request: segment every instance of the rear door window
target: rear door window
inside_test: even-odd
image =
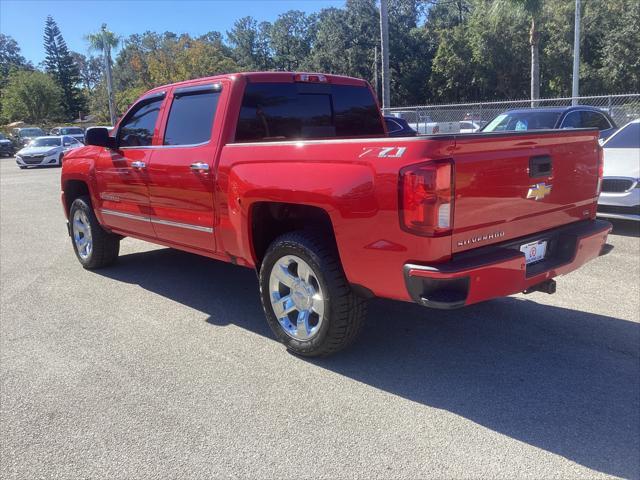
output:
[[[581,112],[577,111],[573,111],[568,113],[564,119],[562,123],[562,128],[579,128],[583,127],[582,122]]]
[[[384,131],[377,105],[368,87],[307,83],[257,83],[247,85],[244,95],[235,136],[236,142],[274,141],[281,140],[370,136],[383,135]]]
[[[392,119],[386,118],[385,119],[386,124],[388,132],[389,133],[393,133],[401,131],[403,128],[398,122]]]
[[[194,145],[204,143],[210,140],[211,136],[212,126],[220,95],[220,88],[216,86],[204,86],[184,89],[176,89],[168,118],[164,138],[164,145]]]
[[[582,127],[587,128],[597,128],[600,130],[606,130],[612,127],[603,114],[597,112],[587,111],[582,111],[581,114],[582,123]]]

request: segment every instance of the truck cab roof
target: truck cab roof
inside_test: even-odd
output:
[[[237,72],[188,80],[160,86],[148,91],[147,94],[157,92],[171,88],[219,81],[223,79],[235,80],[239,78],[243,78],[248,82],[274,82],[289,83],[298,82],[321,83],[362,86],[369,84],[364,80],[352,77],[339,75],[304,72]]]

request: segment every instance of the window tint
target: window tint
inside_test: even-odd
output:
[[[210,139],[213,121],[220,95],[220,91],[196,91],[189,94],[174,96],[167,123],[164,140],[164,145],[192,145],[206,142]]]
[[[83,144],[73,137],[68,136],[64,136],[63,139],[63,145],[66,146],[78,146]]]
[[[332,91],[336,130],[337,136],[342,137],[371,136],[384,134],[377,105],[370,90],[366,87],[352,86],[333,86]]]
[[[579,128],[583,127],[581,117],[581,112],[577,111],[573,111],[568,114],[564,119],[562,123],[562,128]]]
[[[66,128],[58,129],[61,134],[66,135],[79,135],[84,133],[82,129],[81,128],[73,127],[70,127]]]
[[[510,112],[500,115],[490,122],[483,130],[485,132],[510,131],[517,131],[543,129],[553,129],[561,113],[551,112],[542,112],[533,110],[522,112]]]
[[[608,121],[603,114],[595,112],[585,111],[581,112],[582,123],[582,127],[587,128],[597,128],[600,130],[605,130],[611,128],[611,126]]]
[[[376,104],[368,88],[338,85],[297,83],[257,83],[246,86],[236,132],[236,141],[240,142],[319,138],[327,138],[382,135],[384,131]]]
[[[388,133],[393,133],[401,131],[404,128],[396,121],[385,117],[386,126],[387,126]]]
[[[43,138],[38,138],[34,140],[30,143],[30,146],[35,147],[53,147],[61,145],[61,138],[57,137],[41,137]]]
[[[127,147],[146,146],[151,145],[156,122],[162,102],[162,97],[151,101],[145,102],[140,106],[136,108],[129,114],[120,127],[118,133],[120,147]]]
[[[624,127],[604,144],[604,148],[640,148],[640,121],[635,123],[631,123]]]

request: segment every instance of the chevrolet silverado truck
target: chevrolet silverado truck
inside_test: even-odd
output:
[[[299,73],[272,72],[228,74],[157,87],[136,100],[111,133],[102,127],[87,131],[86,146],[67,153],[61,174],[62,202],[75,254],[84,268],[95,269],[115,263],[122,237],[136,238],[257,270],[261,300],[268,323],[279,340],[298,355],[311,356],[328,355],[348,345],[363,327],[367,298],[380,297],[411,302],[437,309],[452,309],[519,292],[555,291],[554,277],[571,272],[601,254],[612,225],[595,217],[603,165],[597,129],[547,130],[501,133],[480,133],[389,138],[378,103],[367,81],[341,76]]]

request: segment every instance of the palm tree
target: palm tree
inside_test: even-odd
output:
[[[102,24],[100,31],[93,34],[90,34],[85,37],[89,44],[91,50],[102,51],[107,84],[108,98],[108,102],[111,124],[114,125],[116,121],[112,81],[111,64],[111,49],[116,48],[120,42],[120,38],[112,32],[108,30],[106,24]]]
[[[530,83],[531,107],[536,106],[540,93],[540,75],[539,54],[540,32],[542,21],[542,15],[544,0],[494,0],[491,10],[492,16],[502,15],[506,14],[523,18],[527,18],[530,22],[529,37],[529,41],[531,53],[531,74]]]

